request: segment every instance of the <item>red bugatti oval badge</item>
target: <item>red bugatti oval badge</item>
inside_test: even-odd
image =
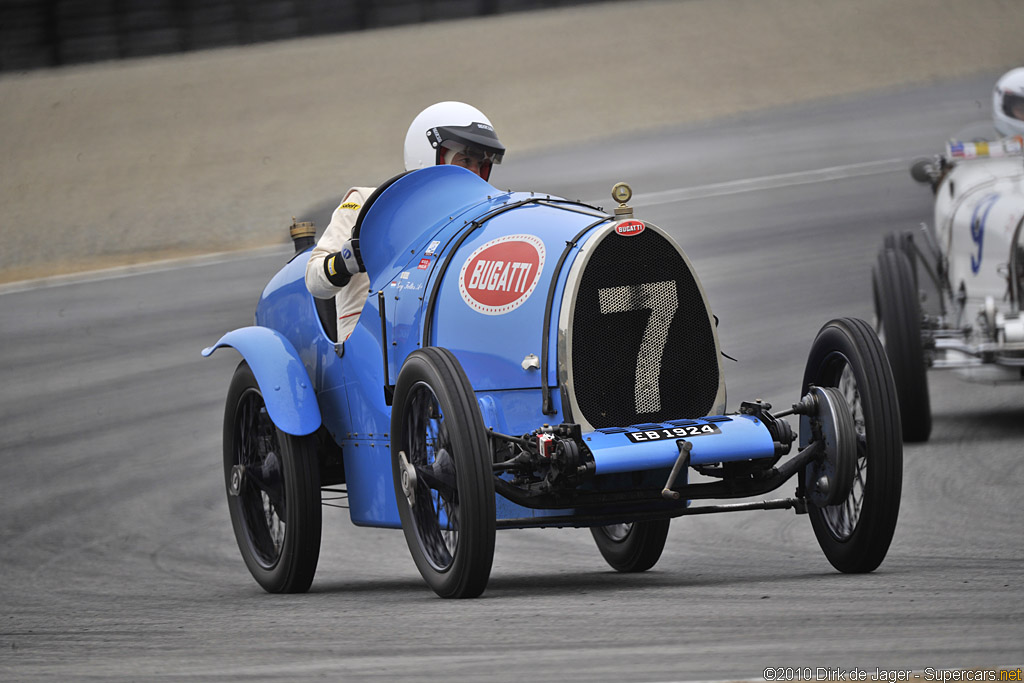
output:
[[[476,311],[489,315],[501,315],[516,309],[528,300],[538,284],[545,260],[545,246],[541,239],[533,235],[515,234],[493,239],[478,247],[463,264],[459,278],[460,293],[467,304]]]
[[[616,224],[615,229],[616,233],[623,236],[634,236],[643,232],[645,228],[645,224],[641,221],[637,220],[624,220]]]

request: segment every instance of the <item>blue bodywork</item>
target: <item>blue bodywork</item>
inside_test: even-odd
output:
[[[588,240],[615,220],[598,209],[542,195],[500,191],[470,172],[448,165],[410,172],[387,187],[366,210],[360,226],[359,244],[371,287],[355,331],[341,346],[328,337],[303,279],[309,251],[299,253],[270,280],[257,305],[256,326],[230,332],[203,354],[222,346],[236,347],[253,369],[275,424],[286,433],[309,434],[322,424],[342,449],[351,518],[358,525],[400,527],[391,472],[389,393],[408,354],[424,346],[443,346],[454,353],[474,387],[485,425],[503,434],[521,435],[564,419],[557,366],[559,309],[572,264]],[[690,463],[699,464],[770,458],[776,451],[770,431],[755,416],[737,415],[709,418],[685,415],[672,422],[588,430],[581,436],[593,457],[594,473],[615,485],[615,477],[636,472],[624,481],[657,480],[659,488],[680,454],[675,436],[693,434]],[[460,287],[472,262],[499,289],[524,291],[522,299],[497,312],[483,310],[486,304],[472,304]],[[504,239],[532,247],[535,260],[513,268],[507,284],[473,256]],[[573,511],[525,508],[497,495],[498,522],[571,515]],[[531,357],[550,359],[544,368],[523,361]],[[549,412],[544,412],[544,386],[551,387]]]

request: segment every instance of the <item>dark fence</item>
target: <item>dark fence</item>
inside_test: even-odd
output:
[[[585,3],[589,0],[0,0],[0,72],[152,55],[364,29]]]

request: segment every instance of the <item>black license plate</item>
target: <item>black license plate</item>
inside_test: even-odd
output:
[[[694,437],[722,433],[715,424],[702,424],[629,432],[625,434],[633,443],[643,443],[660,440],[690,438]]]

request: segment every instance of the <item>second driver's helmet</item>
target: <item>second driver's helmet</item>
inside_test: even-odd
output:
[[[993,119],[996,128],[1003,136],[1024,135],[1024,67],[1011,70],[1003,75],[996,83],[993,93]]]
[[[492,165],[501,163],[505,148],[499,140],[489,119],[476,108],[461,102],[447,101],[432,105],[418,114],[410,126],[405,139],[404,154],[405,167],[407,171],[448,163],[455,152],[471,156],[478,165],[480,175],[484,180],[488,179]]]

